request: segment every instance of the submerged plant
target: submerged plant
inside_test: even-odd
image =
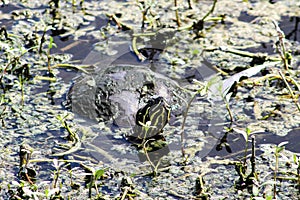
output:
[[[183,121],[181,127],[181,132],[180,130],[181,136],[181,148],[182,156],[184,160],[184,164],[186,162],[188,158],[185,153],[184,144],[185,146],[184,132],[187,116],[188,113],[192,103],[197,96],[197,95],[201,95],[202,96],[207,95],[208,89],[210,85],[210,82],[206,83],[202,83],[197,81],[194,83],[197,84],[199,88],[197,90],[193,95],[192,98],[188,101],[185,112],[183,114]]]
[[[274,179],[273,192],[273,198],[276,198],[277,192],[276,185],[277,179],[277,175],[279,167],[279,157],[280,153],[284,150],[284,145],[287,143],[285,142],[281,143],[279,145],[275,146],[274,157],[275,155],[275,163],[274,172],[274,176],[273,181]]]
[[[153,176],[156,177],[158,172],[158,168],[160,164],[161,159],[160,157],[156,164],[155,166],[155,164],[151,159],[149,156],[146,144],[152,140],[150,139],[148,140],[146,140],[143,144],[143,150],[147,160],[149,163],[151,167]]]
[[[202,200],[206,200],[210,199],[209,188],[208,189],[206,185],[205,187],[205,183],[203,179],[203,175],[201,174],[197,177],[195,187],[195,191],[197,198],[201,199]]]
[[[47,54],[48,63],[47,61],[48,70],[49,74],[54,74],[52,73],[51,64],[51,56],[50,52],[53,47],[56,46],[56,45],[53,40],[53,37],[49,36],[49,42]]]
[[[152,11],[152,7],[153,7],[158,3],[154,0],[150,0],[142,1],[141,2],[137,0],[136,1],[137,5],[138,5],[140,10],[142,14],[142,23],[141,28],[144,29],[146,25],[147,24],[148,24],[150,28],[154,28],[154,29],[160,26],[161,26],[159,18],[159,16]]]
[[[65,128],[68,133],[68,134],[67,138],[72,142],[71,146],[65,145],[60,145],[63,146],[68,146],[65,148],[69,149],[64,152],[54,154],[51,156],[62,156],[73,153],[74,152],[78,150],[81,146],[81,140],[78,135],[76,131],[72,131],[69,125],[66,121],[66,119],[68,116],[69,115],[62,116],[58,115],[57,118],[61,123],[63,128]]]
[[[7,100],[5,98],[5,94],[1,94],[0,99],[0,119],[2,127],[5,127],[5,118],[7,106],[6,107]]]
[[[90,199],[92,196],[92,188],[94,187],[96,191],[97,197],[97,199],[101,197],[102,195],[103,194],[99,193],[97,180],[102,179],[105,173],[105,169],[101,169],[101,168],[96,170],[95,168],[82,164],[82,165],[89,174],[90,172],[90,174],[86,176],[87,184],[87,186],[89,190],[88,195]]]
[[[242,162],[238,163],[235,164],[235,168],[239,176],[239,180],[236,184],[236,188],[239,189],[243,189],[247,188],[250,193],[252,194],[256,193],[257,187],[257,182],[258,178],[256,170],[255,156],[255,138],[253,134],[249,128],[246,128],[246,132],[242,131],[244,137],[246,141],[245,150],[245,154]],[[250,173],[247,174],[247,157],[248,147],[250,136],[251,134],[251,158],[250,156],[251,169]]]
[[[22,144],[20,147],[19,158],[20,156],[20,163],[19,168],[20,166],[19,172],[19,176],[22,180],[26,180],[27,181],[32,185],[33,185],[36,178],[37,173],[36,172],[34,169],[29,167],[28,165],[30,161],[32,153],[33,153],[33,148],[32,148],[27,144]]]

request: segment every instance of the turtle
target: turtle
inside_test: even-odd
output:
[[[191,95],[182,88],[176,81],[161,74],[154,72],[149,67],[142,65],[117,64],[103,67],[91,74],[80,77],[75,80],[68,94],[68,101],[72,111],[86,118],[95,120],[99,122],[112,122],[113,125],[122,128],[132,128],[131,136],[143,139],[150,138],[162,132],[165,125],[169,122],[171,117],[175,117],[181,115],[187,104],[187,100]]]

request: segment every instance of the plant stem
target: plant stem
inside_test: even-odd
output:
[[[192,8],[191,0],[186,0],[188,1],[189,9],[193,9]]]
[[[156,176],[157,174],[157,170],[160,163],[160,159],[159,158],[157,165],[156,163],[156,167],[154,164],[151,160],[148,154],[146,147],[146,144],[151,140],[146,140],[144,144],[143,145],[143,150],[146,156],[147,161],[149,162],[151,167],[153,171],[153,176]]]
[[[137,46],[136,42],[137,38],[135,35],[132,40],[132,47],[134,52],[138,58],[141,62],[145,61],[147,59],[142,55],[143,54],[139,52]]]
[[[178,9],[177,5],[178,7],[177,0],[174,0],[175,13],[177,26],[180,27],[181,25],[181,24],[178,11]]]
[[[54,171],[55,176],[54,174],[54,179],[53,188],[56,188],[57,183],[59,176],[60,170],[59,167],[55,173]]]
[[[217,0],[214,0],[214,1],[213,5],[211,9],[202,19],[203,22],[211,13],[213,13],[214,10],[217,2]]]
[[[280,28],[275,20],[273,20],[273,23],[277,32],[278,36],[278,38],[279,44],[277,45],[279,54],[284,64],[285,69],[288,70],[289,66],[288,61],[286,55],[287,55],[285,46],[284,41],[285,35],[284,33]]]
[[[250,160],[251,162],[251,167],[252,167],[251,171],[251,175],[254,176],[255,174],[255,137],[253,134],[251,138],[252,144],[252,152]]]
[[[21,90],[21,105],[24,105],[24,99],[25,101],[24,96],[24,80],[21,74],[19,77],[19,82]]]
[[[215,48],[216,47],[210,48],[208,48],[203,51],[212,51],[219,50],[228,53],[230,53],[244,57],[247,57],[259,59],[263,59],[265,61],[279,61],[282,59],[278,57],[267,56],[267,54],[257,53],[253,53],[236,49],[234,49],[229,47],[223,46],[222,46]]]
[[[273,193],[273,199],[276,199],[276,186],[277,176],[279,165],[279,154],[283,149],[283,147],[278,145],[275,148],[275,162],[274,177]]]
[[[90,199],[92,196],[92,187],[94,183],[94,177],[95,179],[94,175],[94,173],[91,177],[90,175],[90,180],[89,191],[88,195]]]
[[[57,119],[61,121],[62,125],[67,131],[69,134],[68,136],[73,143],[72,147],[68,150],[64,152],[53,154],[50,156],[62,156],[73,153],[79,149],[80,149],[81,145],[81,141],[77,133],[72,131],[70,127],[65,120],[61,116],[57,116]]]
[[[227,100],[225,96],[224,101],[226,105],[226,108],[230,117],[230,121],[233,122],[234,120],[233,114],[230,108],[229,102]]]
[[[300,112],[300,106],[298,102],[298,98],[294,95],[294,93],[288,83],[285,77],[281,71],[280,69],[279,72],[279,73],[281,77],[284,82],[284,83],[286,86],[292,98],[292,99],[294,102],[299,112]]]
[[[128,187],[125,187],[125,190],[120,200],[124,200],[126,197],[128,193]]]
[[[188,102],[186,110],[184,113],[183,118],[183,120],[181,128],[181,146],[182,156],[185,157],[184,144],[184,131],[187,115],[188,111],[191,105],[191,104],[196,97],[196,96],[198,93],[197,91],[192,97],[190,101]]]
[[[243,167],[243,172],[244,174],[246,170],[245,171],[244,169],[246,169],[246,165],[247,157],[248,148],[249,140],[249,136],[247,133],[246,144],[245,143],[244,157]]]

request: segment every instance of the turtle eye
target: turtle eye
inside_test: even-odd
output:
[[[158,97],[158,98],[152,100],[147,103],[147,105],[138,111],[136,117],[136,125],[141,127],[137,129],[134,129],[140,133],[135,133],[137,134],[144,138],[146,138],[151,137],[160,133],[169,120],[170,116],[170,108],[167,103],[166,103],[162,97]]]

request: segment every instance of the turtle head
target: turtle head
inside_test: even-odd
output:
[[[137,111],[136,116],[136,124],[134,128],[134,133],[132,136],[138,137],[140,139],[144,139],[152,137],[162,132],[163,129],[168,122],[170,118],[171,109],[163,97],[156,97],[158,98],[153,98],[149,100],[145,106]]]

